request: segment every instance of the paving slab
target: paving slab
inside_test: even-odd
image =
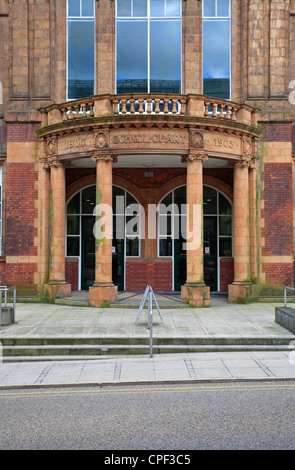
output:
[[[290,343],[290,350],[262,351],[247,350],[241,351],[192,352],[156,354],[139,354],[135,356],[122,355],[118,356],[104,355],[96,358],[53,360],[13,362],[15,363],[0,362],[0,384],[0,388],[18,387],[83,385],[87,384],[102,386],[106,384],[179,382],[188,381],[194,382],[212,380],[295,380],[294,345],[295,336],[287,330],[275,322],[275,306],[279,303],[258,303],[246,305],[229,304],[226,299],[218,297],[212,299],[211,308],[166,308],[162,310],[164,325],[155,311],[153,328],[154,338],[161,337],[171,340],[183,337],[190,339],[196,336],[217,341],[221,339],[248,338],[253,339],[253,345],[256,338],[271,338],[274,343],[286,339],[286,344]],[[113,308],[105,309],[89,307],[49,304],[17,303],[15,319],[15,324],[2,328],[0,332],[0,361],[1,361],[1,340],[17,338],[69,338],[82,337],[90,339],[95,336],[116,338],[125,337],[131,341],[149,337],[146,311],[136,322],[137,310],[129,308]]]

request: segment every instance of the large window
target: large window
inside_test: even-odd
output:
[[[94,57],[95,53],[94,47],[95,41],[94,0],[68,0],[67,3],[67,99],[77,99],[93,95],[94,93],[94,65],[95,61]]]
[[[116,0],[116,50],[117,94],[134,92],[153,93],[181,93],[181,0]]]
[[[203,0],[203,94],[224,99],[230,99],[231,55],[231,11],[230,0]]]

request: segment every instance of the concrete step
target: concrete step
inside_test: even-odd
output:
[[[104,337],[58,338],[54,337],[50,338],[39,337],[41,338],[2,338],[2,358],[3,362],[62,360],[80,360],[100,358],[103,356],[136,355],[150,354],[149,337],[132,338],[128,337]],[[157,337],[153,338],[153,354],[193,352],[252,351],[276,351],[288,350],[290,342],[295,338],[291,336],[274,336],[246,337],[237,336],[227,337],[214,336],[206,337],[187,337],[179,338]]]

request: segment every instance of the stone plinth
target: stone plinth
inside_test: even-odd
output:
[[[71,296],[71,284],[64,282],[58,283],[49,281],[49,282],[44,284],[44,289],[47,294],[50,298],[55,299],[57,295],[59,295],[67,297]]]
[[[205,286],[204,284],[197,285],[190,285],[186,284],[183,286],[181,286],[181,298],[183,302],[187,303],[192,306],[201,307],[210,307],[210,287]]]
[[[253,284],[249,284],[235,283],[234,281],[234,283],[228,286],[228,302],[231,303],[249,303],[258,300],[257,290],[257,286]]]
[[[110,302],[117,299],[118,292],[117,291],[117,287],[112,284],[108,285],[95,285],[89,288],[89,304],[94,307],[109,306]]]

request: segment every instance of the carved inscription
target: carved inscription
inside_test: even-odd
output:
[[[219,152],[227,153],[240,154],[241,150],[241,142],[239,137],[235,136],[226,136],[215,133],[208,134],[208,132],[204,138],[204,145],[205,149],[211,150],[215,150]]]
[[[152,134],[131,134],[113,135],[111,139],[111,144],[117,145],[135,144],[188,144],[188,136],[184,134],[160,133],[154,133]]]
[[[83,138],[79,138],[69,139],[65,140],[64,143],[63,148],[65,149],[69,149],[82,147],[86,146],[86,138],[85,138],[81,137]]]

